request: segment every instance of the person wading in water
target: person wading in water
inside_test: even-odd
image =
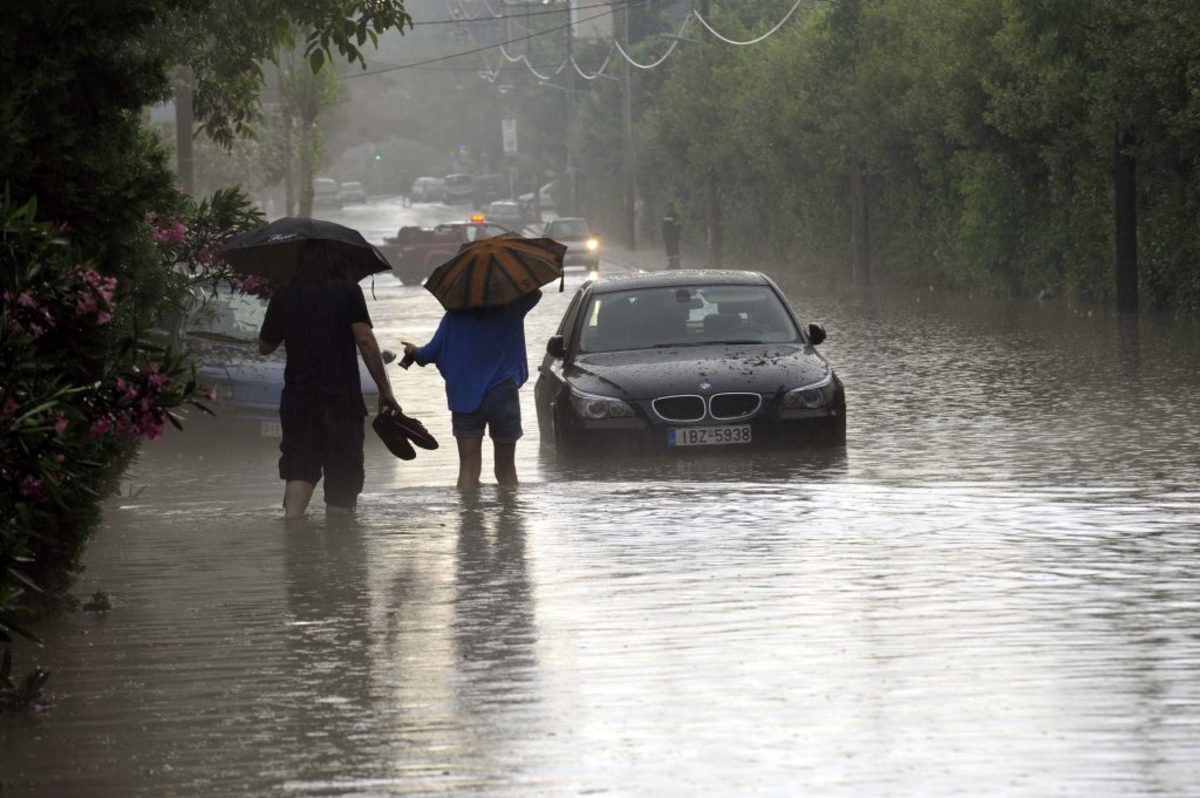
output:
[[[325,480],[324,496],[328,513],[353,512],[364,483],[364,418],[367,412],[362,393],[356,353],[360,353],[378,389],[381,405],[401,410],[391,389],[361,288],[347,279],[336,257],[324,252],[319,241],[308,241],[303,248],[295,278],[271,299],[260,333],[259,350],[264,356],[273,353],[281,343],[286,344],[285,384],[280,403],[282,435],[279,475],[285,482],[285,518],[302,518],[322,475]]]

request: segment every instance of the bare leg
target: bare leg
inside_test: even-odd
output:
[[[518,479],[515,464],[515,442],[505,443],[493,442],[495,475],[499,486],[518,486]]]
[[[285,509],[285,518],[290,519],[300,518],[304,516],[308,505],[312,497],[315,487],[314,485],[303,481],[295,480],[286,482],[284,503]]]
[[[472,491],[479,488],[482,463],[482,438],[470,438],[458,437],[456,440],[458,448],[460,463],[457,486],[460,491]]]

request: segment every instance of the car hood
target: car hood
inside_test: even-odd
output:
[[[634,400],[640,400],[669,395],[747,391],[770,394],[818,382],[830,374],[830,366],[812,347],[796,344],[720,344],[712,345],[588,354],[576,357],[564,370],[564,378],[581,392]],[[712,387],[701,388],[702,383]]]

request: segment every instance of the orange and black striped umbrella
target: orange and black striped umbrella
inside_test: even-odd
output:
[[[563,276],[563,260],[567,246],[548,238],[527,239],[512,233],[466,243],[453,258],[437,268],[425,282],[425,286],[447,310],[504,306]]]

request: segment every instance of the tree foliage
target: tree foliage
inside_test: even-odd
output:
[[[1113,167],[1117,135],[1129,132],[1138,175],[1137,203],[1142,296],[1151,306],[1200,309],[1200,18],[1191,0],[1047,2],[1043,0],[843,0],[813,4],[772,37],[753,47],[732,48],[704,35],[705,47],[690,46],[668,62],[660,85],[647,82],[647,101],[638,128],[640,191],[660,203],[669,196],[687,210],[689,231],[703,229],[700,200],[707,168],[716,167],[729,245],[746,254],[846,275],[850,260],[850,158],[860,157],[866,168],[875,274],[891,281],[946,284],[1023,295],[1071,296],[1108,304],[1114,292]],[[775,22],[790,3],[714,3],[714,26],[733,37],[749,38]],[[584,165],[611,159],[610,143],[595,135],[581,141]],[[596,204],[620,204],[615,192]]]

